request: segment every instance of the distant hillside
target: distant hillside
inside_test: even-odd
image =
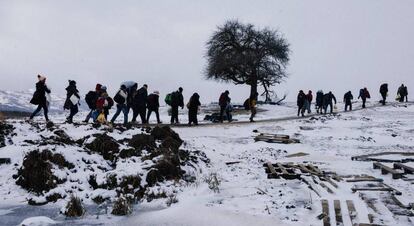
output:
[[[21,91],[4,91],[0,90],[0,111],[3,112],[7,111],[8,112],[31,112],[35,109],[35,105],[30,104],[30,101],[33,95],[34,90]],[[50,106],[50,113],[59,113],[63,112],[63,105],[65,100],[65,96],[57,96],[52,93],[51,98],[52,96],[52,102]],[[81,100],[81,104],[80,108],[84,110],[88,108],[84,100]]]

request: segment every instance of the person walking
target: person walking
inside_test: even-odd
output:
[[[328,105],[330,108],[330,112],[332,115],[333,111],[333,101],[334,101],[336,106],[337,102],[336,98],[332,93],[330,90],[328,93],[324,95],[323,103],[324,109],[324,114],[328,113],[327,112]]]
[[[323,105],[323,100],[324,94],[322,90],[319,90],[317,93],[316,98],[316,102],[315,106],[317,113],[322,113]]]
[[[370,94],[366,87],[365,86],[362,90],[361,88],[359,94],[358,99],[361,98],[362,100],[362,108],[366,108],[366,100],[371,98],[370,95]]]
[[[404,102],[404,99],[407,103],[408,101],[408,90],[406,86],[405,87],[403,83],[398,89],[397,96],[399,96],[399,100],[397,101],[402,102]]]
[[[101,89],[102,85],[98,83],[97,85],[96,83],[95,89],[88,92],[85,97],[85,101],[87,104],[90,110],[85,119],[83,122],[88,123],[93,114],[93,113],[96,109],[97,101],[101,94]]]
[[[349,110],[352,111],[352,104],[353,96],[351,92],[352,91],[348,91],[344,96],[345,110],[346,112],[348,109],[349,106]]]
[[[193,122],[195,124],[193,125],[198,125],[198,121],[197,116],[199,108],[201,105],[200,101],[200,97],[198,93],[194,93],[191,97],[187,105],[188,111],[189,122],[188,123],[190,126]]]
[[[313,100],[313,95],[311,89],[310,91],[309,89],[308,94],[306,94],[306,101],[307,99],[306,108],[309,115],[311,112],[311,104]]]
[[[51,90],[47,87],[46,82],[46,77],[39,75],[36,77],[38,78],[38,82],[36,84],[36,91],[35,91],[31,100],[30,103],[34,105],[37,105],[37,109],[31,114],[30,119],[31,121],[43,108],[44,114],[47,123],[49,121],[48,114],[48,103],[46,95],[51,93]]]
[[[114,98],[114,100],[117,104],[117,110],[113,117],[112,117],[111,121],[112,125],[121,112],[122,112],[124,116],[124,123],[123,121],[124,126],[126,126],[128,122],[128,105],[127,107],[128,95],[127,90],[125,85],[121,85],[120,89],[117,93]]]
[[[79,93],[76,86],[76,81],[72,80],[69,80],[69,84],[67,88],[66,89],[67,94],[65,103],[64,104],[64,109],[69,110],[70,110],[70,114],[69,115],[66,119],[67,119],[66,122],[69,123],[73,123],[73,118],[78,112],[78,107],[80,98]]]
[[[152,112],[155,112],[157,121],[158,124],[163,123],[160,121],[159,112],[159,108],[160,104],[159,103],[159,94],[161,94],[157,91],[155,91],[147,97],[147,106],[148,110],[147,115],[146,122],[149,123],[150,117]]]
[[[388,94],[388,85],[389,84],[385,83],[380,86],[380,90],[379,91],[382,97],[382,100],[381,102],[384,106],[386,102],[386,98]]]
[[[146,110],[147,106],[148,90],[147,92],[148,87],[145,83],[141,88],[136,91],[133,98],[133,102],[132,106],[133,110],[133,115],[132,122],[136,122],[136,119],[139,113],[141,119],[141,123],[143,124],[147,123],[146,118]]]
[[[109,112],[109,111],[112,107],[114,104],[114,102],[112,98],[108,95],[106,86],[102,86],[100,92],[100,96],[97,101],[96,104],[96,109],[92,115],[94,122],[97,122],[98,116],[101,114],[103,114],[104,118],[104,120],[99,120],[101,121],[100,123],[106,122],[108,118]]]
[[[257,110],[257,102],[258,94],[257,91],[254,95],[249,98],[249,108],[251,112],[251,114],[250,119],[249,117],[250,122],[254,122],[254,117],[256,116]]]
[[[306,99],[306,96],[304,92],[302,91],[304,90],[300,90],[297,97],[297,103],[298,109],[297,116],[299,117],[301,113],[302,117],[304,117],[304,111],[305,111],[304,107]]]
[[[221,94],[219,98],[220,113],[220,117],[219,120],[222,124],[223,121],[223,117],[227,107],[228,103],[230,103],[229,91],[227,90]]]
[[[171,95],[171,105],[172,109],[171,120],[171,124],[175,124],[173,123],[179,124],[178,113],[179,115],[178,109],[180,106],[183,110],[184,106],[184,99],[182,94],[183,90],[183,88],[181,87],[179,87],[178,91],[173,92]]]

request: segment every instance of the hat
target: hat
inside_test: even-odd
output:
[[[101,90],[106,91],[107,89],[107,87],[105,86],[101,86]]]
[[[158,92],[160,91],[154,91],[153,93],[157,95],[161,94]]]
[[[102,85],[98,83],[97,85],[96,83],[96,87],[95,90],[97,91],[101,90],[102,86]]]
[[[39,75],[37,76],[39,81],[45,81],[46,79],[46,77]]]

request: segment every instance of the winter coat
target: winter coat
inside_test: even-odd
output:
[[[364,100],[368,98],[372,98],[370,96],[370,94],[367,89],[361,89],[359,93],[359,95],[358,100],[360,97],[363,101]]]
[[[228,103],[230,100],[230,99],[227,93],[225,92],[224,92],[220,95],[219,102],[219,106],[224,108],[225,107],[226,107]]]
[[[46,93],[50,93],[51,92],[44,82],[40,81],[36,83],[36,89],[30,102],[31,103],[35,105],[46,105],[47,101],[46,97]]]
[[[325,106],[329,105],[333,103],[333,99],[334,100],[336,105],[337,101],[336,98],[332,93],[328,93],[324,95],[323,101],[323,105]]]
[[[307,98],[306,99],[306,94],[302,92],[300,92],[297,97],[297,106],[300,108],[302,108],[304,105]]]
[[[384,95],[388,93],[388,84],[382,84],[380,87],[380,93]]]
[[[351,100],[353,100],[353,96],[351,92],[347,92],[344,96],[344,102],[347,104],[351,104]]]
[[[316,99],[316,106],[322,106],[323,104],[323,100],[324,96],[323,92],[317,92]]]
[[[397,95],[398,94],[402,97],[404,97],[408,95],[408,91],[406,86],[400,86],[398,90],[398,91]]]
[[[154,110],[158,109],[160,105],[159,104],[159,95],[155,94],[150,94],[147,98],[147,108],[150,110]]]
[[[190,112],[197,112],[199,107],[200,105],[201,107],[201,104],[199,100],[199,98],[200,98],[198,94],[194,94],[190,99],[189,103],[188,108]]]
[[[135,92],[135,94],[133,98],[133,106],[137,108],[146,108],[148,93],[146,88],[143,87],[139,89]]]
[[[75,104],[69,99],[73,96],[71,95],[75,95],[78,99],[80,99],[79,92],[76,87],[76,85],[72,83],[66,89],[67,93],[66,100],[64,104],[64,109],[69,109],[75,105],[78,103],[75,103]]]
[[[100,93],[97,91],[89,91],[85,97],[85,101],[90,109],[93,110],[97,109],[96,108],[96,103],[99,97],[100,97]]]
[[[182,93],[178,92],[180,91],[176,91],[172,93],[171,98],[171,106],[174,107],[184,107],[184,99]]]
[[[313,97],[312,93],[308,93],[306,96],[307,99],[309,103],[311,103],[313,99]]]
[[[98,99],[96,105],[96,109],[99,111],[103,111],[101,110],[108,111],[114,104],[114,103],[113,99],[108,96],[107,93],[103,93]]]

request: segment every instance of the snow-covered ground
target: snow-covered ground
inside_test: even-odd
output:
[[[382,201],[389,194],[385,192],[365,192],[367,196],[377,200],[373,209],[362,200],[359,192],[352,194],[351,187],[355,185],[344,181],[337,182],[339,187],[335,188],[327,183],[333,194],[319,186],[315,186],[321,197],[309,189],[308,185],[299,180],[268,179],[263,163],[272,162],[312,163],[324,171],[335,172],[338,176],[359,175],[365,174],[384,179],[384,183],[398,189],[403,194],[397,198],[405,204],[414,203],[414,190],[410,181],[392,179],[390,175],[381,175],[381,170],[373,169],[372,162],[351,161],[352,156],[372,153],[405,151],[414,153],[414,105],[394,103],[384,107],[377,107],[332,115],[292,119],[281,121],[268,121],[251,124],[219,124],[211,126],[193,127],[177,127],[173,128],[186,143],[185,147],[190,150],[201,150],[211,160],[209,165],[201,164],[194,183],[187,183],[173,186],[171,192],[175,194],[178,202],[167,207],[165,199],[141,202],[134,206],[134,212],[128,217],[116,217],[98,210],[96,204],[86,198],[100,191],[91,191],[87,184],[84,173],[71,174],[72,180],[85,182],[77,194],[83,198],[88,208],[86,215],[79,219],[67,219],[59,214],[59,209],[66,203],[62,200],[42,207],[28,206],[26,199],[33,196],[16,184],[12,176],[21,164],[25,153],[34,148],[33,146],[21,146],[23,140],[38,138],[39,134],[35,133],[32,126],[18,121],[13,122],[17,135],[11,138],[14,144],[0,149],[0,157],[12,157],[12,165],[0,165],[0,217],[4,225],[15,225],[30,217],[43,216],[48,217],[29,219],[29,223],[40,219],[44,222],[51,222],[50,217],[58,225],[244,225],[322,225],[322,221],[316,218],[322,213],[321,200],[326,198],[330,205],[330,215],[332,226],[335,221],[334,200],[340,200],[343,212],[343,221],[345,225],[352,225],[346,206],[346,200],[352,200],[356,207],[358,223],[369,223],[368,214],[373,214],[374,223],[384,225],[413,225],[410,217],[394,215]],[[263,107],[266,111],[259,113],[256,120],[285,118],[297,114],[293,103],[282,106],[269,106]],[[300,144],[279,144],[253,141],[257,133],[254,129],[261,133],[285,134],[301,140]],[[75,162],[81,158],[95,160],[101,158],[70,147],[55,146],[57,152],[62,153],[69,162]],[[59,124],[61,128],[74,139],[79,139],[96,132],[90,125],[78,126]],[[125,161],[117,173],[126,175],[140,172],[144,166],[142,162]],[[120,133],[115,131],[110,134],[115,138],[120,139],[139,133],[139,128]],[[210,189],[208,181],[215,176],[219,179],[218,192]],[[161,109],[162,121],[169,122],[165,107]],[[236,115],[238,121],[248,121],[249,114]],[[52,120],[59,123],[65,119],[61,115],[55,115]],[[286,157],[299,152],[309,154],[301,157]],[[187,122],[185,113],[180,115],[181,122]],[[105,168],[104,161],[97,161],[101,168]],[[75,120],[81,121],[85,115],[79,115]],[[390,156],[386,158],[401,158],[401,156]],[[96,170],[100,167],[90,166]],[[200,120],[205,116],[199,116]]]

